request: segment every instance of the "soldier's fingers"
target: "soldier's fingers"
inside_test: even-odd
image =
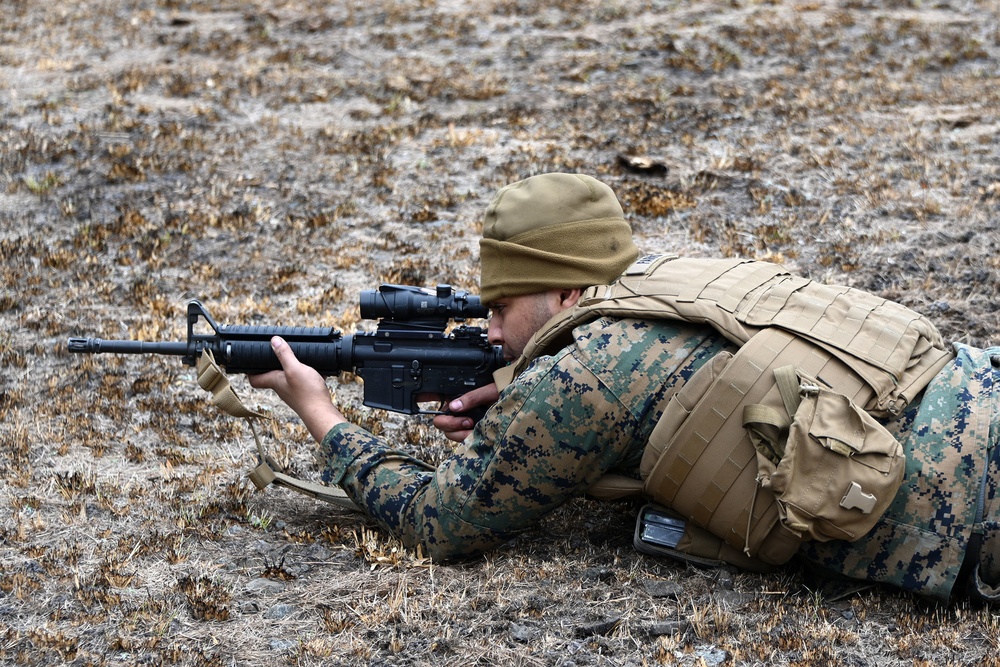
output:
[[[255,388],[273,389],[283,382],[283,377],[284,371],[271,371],[266,373],[249,375],[247,376],[250,385]]]
[[[291,348],[285,340],[279,336],[275,336],[270,340],[272,349],[285,371],[291,370],[295,368],[300,364]]]
[[[433,425],[444,433],[465,430],[470,430],[474,425],[473,420],[469,417],[450,415],[436,415],[433,420]]]
[[[478,407],[491,405],[497,401],[498,397],[497,385],[492,383],[475,389],[453,400],[449,404],[449,409],[454,413],[460,413],[468,411]]]

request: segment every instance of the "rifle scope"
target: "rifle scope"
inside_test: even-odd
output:
[[[360,295],[360,314],[363,319],[386,319],[394,321],[451,320],[461,321],[471,318],[487,318],[490,310],[480,303],[480,297],[464,291],[455,291],[450,285],[442,284],[433,289],[411,286],[382,284],[378,290],[365,290]]]

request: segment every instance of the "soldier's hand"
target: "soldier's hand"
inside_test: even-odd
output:
[[[447,438],[456,442],[464,441],[472,431],[476,421],[471,417],[465,414],[477,408],[487,408],[498,400],[498,390],[494,383],[477,388],[450,401],[447,406],[451,414],[436,415],[432,422]]]
[[[272,348],[282,366],[282,370],[277,370],[257,375],[248,376],[249,383],[256,388],[270,388],[300,417],[312,436],[320,443],[332,426],[347,420],[332,403],[330,392],[323,377],[314,369],[299,362],[287,342],[278,336],[271,339]]]

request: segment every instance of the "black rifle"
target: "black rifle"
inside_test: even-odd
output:
[[[440,284],[436,289],[382,284],[379,289],[362,291],[360,304],[361,318],[380,320],[375,332],[344,335],[332,328],[241,325],[218,325],[198,300],[189,302],[187,342],[151,342],[70,337],[67,346],[72,353],[163,354],[181,356],[184,363],[194,367],[203,349],[210,349],[216,361],[230,373],[257,374],[282,368],[269,343],[275,335],[286,340],[298,359],[328,377],[346,370],[364,379],[363,404],[407,414],[438,414],[418,407],[418,395],[423,394],[448,399],[492,382],[492,373],[504,364],[501,348],[490,344],[483,328],[463,325],[445,333],[449,322],[488,316],[488,308],[481,306],[479,297]],[[211,327],[211,333],[195,334],[195,327],[202,318]]]

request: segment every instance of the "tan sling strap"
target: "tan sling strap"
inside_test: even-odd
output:
[[[341,488],[300,480],[284,473],[282,467],[270,456],[266,454],[256,429],[255,420],[268,418],[261,413],[248,409],[234,391],[228,378],[217,364],[211,351],[205,348],[198,360],[197,369],[199,386],[213,394],[213,403],[223,411],[232,416],[246,419],[254,438],[258,453],[258,466],[248,474],[258,491],[273,483],[326,502],[348,509],[359,509]]]

